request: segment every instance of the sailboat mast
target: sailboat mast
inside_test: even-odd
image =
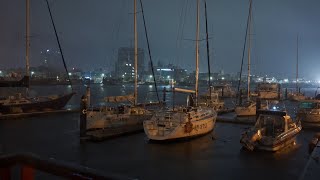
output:
[[[138,77],[137,78],[138,74],[137,75],[138,71],[137,72],[138,65],[138,50],[137,33],[137,29],[136,22],[137,24],[136,20],[137,22],[136,13],[137,15],[136,8],[136,0],[134,0],[134,77],[135,79],[134,90],[135,88],[134,93],[134,105],[138,104],[137,103],[137,97],[138,99],[137,95],[138,95],[137,89]]]
[[[206,37],[207,51],[207,55],[208,71],[208,82],[210,97],[210,101],[211,99],[211,72],[210,61],[209,46],[208,28],[207,17],[207,11],[206,0],[204,2],[205,12],[205,16],[206,32]]]
[[[195,97],[196,95],[195,103],[197,107],[198,103],[198,84],[199,68],[199,0],[197,0],[197,6],[196,27],[197,25],[196,30],[196,72],[195,76],[196,80],[195,91]]]
[[[249,17],[249,23],[248,36],[249,34],[248,39],[249,37],[248,46],[248,70],[247,83],[248,81],[247,88],[247,99],[249,102],[250,98],[250,73],[251,57],[251,32],[252,16],[252,0],[250,0]]]
[[[299,56],[298,52],[299,48],[298,50],[299,46],[298,45],[299,41],[298,43],[299,39],[299,35],[297,35],[297,40],[296,55],[296,92],[300,91],[298,89],[298,54]]]
[[[30,75],[30,70],[29,57],[30,39],[29,40],[30,36],[30,28],[29,26],[30,22],[29,24],[30,14],[30,4],[29,0],[26,0],[26,39],[25,44],[26,42],[25,46],[26,46],[25,52],[26,50],[25,54],[26,62],[26,76],[29,77]]]

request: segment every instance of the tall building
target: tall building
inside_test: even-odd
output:
[[[118,59],[115,65],[115,73],[117,77],[117,78],[121,78],[124,80],[133,80],[134,76],[134,48],[122,47],[118,49]],[[140,48],[138,48],[138,78],[143,76],[144,71],[144,50]]]

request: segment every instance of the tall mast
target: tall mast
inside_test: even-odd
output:
[[[247,88],[247,99],[249,102],[250,98],[250,71],[251,55],[251,32],[252,16],[252,0],[250,0],[249,17],[249,23],[248,36],[249,34],[248,39],[249,37],[248,46],[248,70],[247,83],[248,81]]]
[[[210,97],[210,101],[211,99],[211,78],[210,80],[211,76],[211,72],[210,69],[211,69],[210,65],[210,61],[209,46],[208,30],[207,15],[207,11],[206,0],[204,2],[205,12],[205,16],[206,32],[206,37],[207,51],[207,55],[208,71],[208,82]]]
[[[297,45],[296,49],[297,47],[296,52],[296,92],[300,91],[298,89],[298,54],[299,56],[298,52],[299,45],[298,47],[298,45],[299,41],[298,43],[299,39],[299,35],[297,35]]]
[[[30,36],[29,30],[30,30],[29,24],[31,23],[29,23],[30,15],[30,4],[29,0],[26,0],[26,39],[25,44],[26,42],[25,46],[26,46],[25,52],[26,50],[25,54],[26,62],[26,76],[28,77],[30,76],[30,72],[29,57],[30,39],[29,40]]]
[[[137,72],[138,64],[138,51],[137,34],[137,29],[136,22],[137,24],[136,13],[137,13],[136,10],[136,0],[134,0],[134,73],[135,81],[134,88],[135,88],[134,92],[134,96],[135,100],[134,101],[134,105],[138,104],[137,103],[138,94],[137,87],[137,83],[138,79],[137,76],[138,76],[137,74],[138,70]]]
[[[199,0],[197,0],[197,6],[196,27],[197,25],[196,30],[196,73],[195,75],[196,79],[195,92],[196,100],[195,98],[196,102],[195,100],[196,107],[198,104],[198,85],[199,63]]]

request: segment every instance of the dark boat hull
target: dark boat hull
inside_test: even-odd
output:
[[[29,87],[29,78],[28,76],[24,76],[21,80],[17,81],[11,81],[1,80],[0,83],[0,87]]]
[[[75,93],[71,93],[69,94],[63,95],[56,98],[51,98],[53,99],[48,98],[40,100],[33,99],[31,102],[24,103],[10,104],[9,105],[5,104],[0,104],[0,113],[5,114],[23,113],[30,112],[35,112],[51,110],[59,110],[63,108]]]

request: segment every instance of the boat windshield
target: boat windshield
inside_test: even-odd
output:
[[[318,103],[314,102],[302,102],[299,104],[299,108],[302,109],[310,109],[319,108],[318,105]]]
[[[262,132],[263,135],[270,136],[274,136],[283,132],[284,132],[285,126],[285,121],[283,117],[282,116],[268,115],[260,115],[255,126],[256,128],[264,130]]]

